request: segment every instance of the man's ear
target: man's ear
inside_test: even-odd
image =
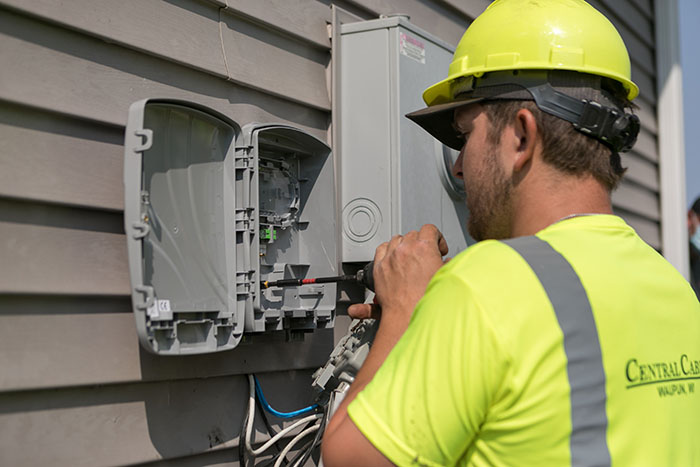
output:
[[[524,168],[532,159],[535,153],[537,142],[538,129],[536,119],[530,110],[523,108],[516,113],[513,129],[514,131],[514,142],[515,156],[513,160],[513,171],[518,172]]]

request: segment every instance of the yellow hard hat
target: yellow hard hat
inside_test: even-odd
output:
[[[533,99],[540,110],[568,121],[579,131],[602,142],[616,152],[628,151],[634,144],[639,130],[639,118],[626,111],[618,93],[631,100],[638,95],[640,89],[631,81],[630,60],[624,43],[614,26],[600,13],[583,0],[495,0],[471,25],[460,40],[449,69],[449,77],[426,89],[422,96],[428,107],[406,115],[448,147],[460,149],[463,142],[452,127],[453,113],[457,107],[494,99]],[[575,87],[612,91],[612,101],[603,93],[600,101],[576,98],[571,93]]]
[[[479,78],[485,73],[506,70],[571,70],[606,77],[620,82],[627,92],[627,97],[630,101],[638,95],[639,89],[631,80],[630,60],[624,42],[615,28],[603,15],[583,0],[496,0],[472,23],[459,42],[449,69],[448,77],[425,90],[423,97],[428,107],[456,100],[451,87],[457,79],[472,76]]]

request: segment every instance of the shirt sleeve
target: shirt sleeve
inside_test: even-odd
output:
[[[510,361],[502,350],[492,325],[479,305],[477,296],[464,280],[444,269],[435,276],[422,300],[418,304],[408,328],[373,379],[348,407],[349,416],[371,443],[397,465],[453,465],[466,455],[488,414],[490,405],[494,402]]]

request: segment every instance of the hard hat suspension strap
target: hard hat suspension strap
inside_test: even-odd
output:
[[[546,83],[538,86],[527,88],[532,95],[537,106],[543,111],[572,123],[575,129],[602,142],[616,152],[627,152],[634,146],[640,127],[640,120],[636,115],[627,113],[620,109],[603,105],[597,102],[586,99],[578,99],[555,90],[550,84]]]
[[[473,97],[483,97],[490,100],[511,99],[533,99],[540,110],[572,123],[575,129],[601,142],[616,152],[626,152],[633,147],[640,129],[640,122],[638,117],[618,107],[605,105],[588,99],[580,99],[559,91],[551,84],[548,70],[520,70],[514,71],[488,73],[480,77],[470,77],[453,84],[454,96],[467,94]],[[579,78],[583,75],[577,73]]]

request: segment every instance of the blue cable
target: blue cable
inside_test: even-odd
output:
[[[318,404],[314,404],[305,408],[290,412],[280,412],[271,407],[264,397],[261,387],[257,378],[254,374],[254,377],[256,394],[262,405],[264,409],[273,415],[280,418],[294,418],[306,414],[315,410],[318,406]]]

